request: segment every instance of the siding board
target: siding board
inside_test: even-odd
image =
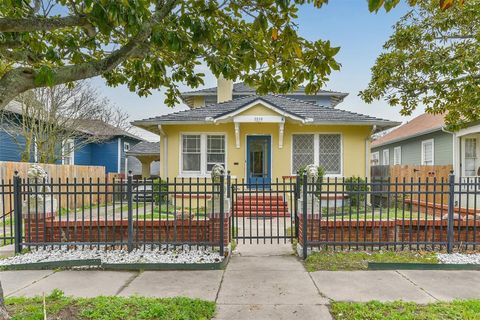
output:
[[[379,151],[379,157],[380,155],[379,163],[382,164],[383,158],[383,149],[390,149],[390,164],[393,164],[393,152],[394,148],[400,146],[402,150],[402,165],[421,165],[421,144],[423,140],[434,139],[434,165],[449,165],[453,164],[453,139],[452,134],[441,131],[436,131],[438,132],[431,133],[397,142],[377,147],[373,147],[370,151],[374,152]]]

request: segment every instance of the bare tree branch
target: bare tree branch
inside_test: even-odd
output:
[[[109,101],[101,97],[97,91],[84,82],[79,82],[72,88],[62,85],[49,88],[41,88],[21,94],[18,100],[21,105],[21,110],[7,109],[3,117],[4,130],[9,134],[22,152],[21,161],[31,161],[33,150],[36,150],[35,159],[42,163],[54,163],[64,156],[82,148],[87,144],[100,142],[110,139],[114,133],[110,125],[126,130],[128,115],[116,108],[112,107]],[[21,140],[14,138],[22,136]],[[69,141],[74,141],[74,143],[65,143]]]

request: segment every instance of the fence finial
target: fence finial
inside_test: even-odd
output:
[[[128,172],[128,176],[133,176],[132,170],[129,170]]]
[[[19,171],[17,170],[14,171],[14,176],[17,177],[19,176]]]

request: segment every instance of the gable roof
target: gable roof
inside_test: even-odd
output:
[[[78,129],[80,131],[89,135],[96,136],[119,136],[128,137],[140,141],[145,140],[125,130],[107,123],[103,121],[94,119],[84,119]],[[14,100],[5,105],[5,111],[20,115],[24,114],[23,113],[22,103]]]
[[[440,114],[434,115],[432,114],[425,113],[417,117],[402,125],[383,136],[377,139],[372,142],[372,147],[376,147],[400,141],[433,132],[441,130],[444,125],[444,115]]]
[[[84,119],[79,129],[79,130],[87,134],[94,136],[119,136],[128,137],[139,141],[143,141],[145,140],[129,132],[128,131],[112,125],[100,120],[92,120]]]
[[[160,124],[170,124],[197,123],[204,124],[213,123],[216,119],[243,108],[255,102],[265,103],[276,108],[284,113],[303,120],[307,123],[314,124],[353,124],[376,125],[382,130],[393,127],[398,125],[399,123],[388,120],[338,109],[320,106],[313,103],[308,102],[276,95],[266,95],[262,96],[253,95],[241,98],[217,104],[213,104],[200,108],[192,109],[132,122],[131,124],[148,129]]]

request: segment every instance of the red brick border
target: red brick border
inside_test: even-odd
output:
[[[126,242],[128,238],[128,220],[88,220],[66,221],[64,217],[61,221],[52,217],[45,219],[36,219],[32,217],[31,219],[24,219],[25,227],[25,243],[75,242],[109,242],[120,241],[122,238]],[[150,243],[155,242],[159,244],[176,243],[185,243],[192,244],[199,243],[217,245],[220,243],[220,234],[221,220],[217,217],[204,220],[189,219],[181,220],[160,220],[134,221],[133,226],[133,241]],[[224,218],[224,245],[228,245],[230,238],[229,226],[230,222],[229,215]]]

